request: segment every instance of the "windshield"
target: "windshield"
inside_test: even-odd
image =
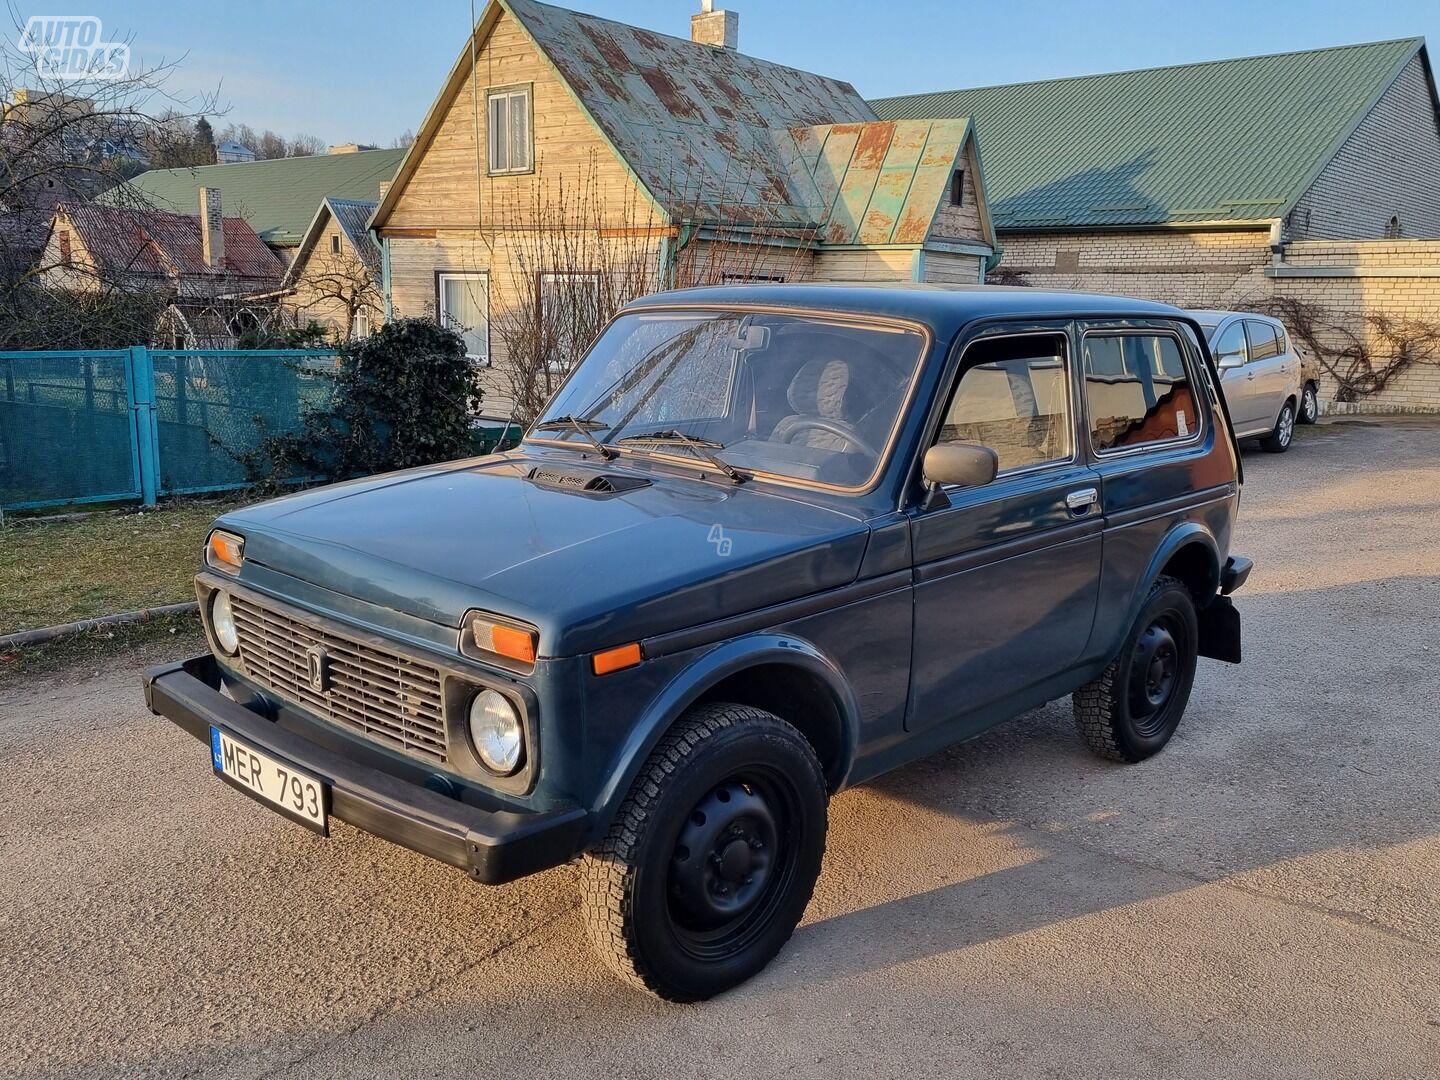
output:
[[[753,312],[664,312],[625,314],[610,325],[532,429],[530,437],[623,452],[679,456],[729,472],[735,480],[756,473],[847,488],[864,487],[878,471],[927,341],[919,329],[850,321],[835,317]]]

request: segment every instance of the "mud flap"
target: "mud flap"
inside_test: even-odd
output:
[[[1216,596],[1208,606],[1198,612],[1199,640],[1199,655],[1224,662],[1238,664],[1242,661],[1241,644],[1241,623],[1239,613],[1228,596]]]

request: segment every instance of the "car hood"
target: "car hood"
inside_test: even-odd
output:
[[[602,471],[615,494],[575,490],[603,470],[541,456],[509,455],[399,473],[309,491],[225,515],[220,524],[245,536],[245,561],[345,596],[449,626],[458,626],[466,609],[477,608],[531,622],[539,628],[541,655],[567,656],[724,618],[848,583],[857,576],[869,531],[860,517],[752,484],[738,486],[612,463]]]

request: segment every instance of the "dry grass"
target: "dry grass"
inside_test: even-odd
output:
[[[192,585],[205,535],[215,517],[235,504],[209,502],[118,514],[97,514],[77,520],[39,524],[10,524],[0,532],[0,634],[195,599]]]

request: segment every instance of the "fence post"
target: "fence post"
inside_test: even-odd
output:
[[[137,441],[142,500],[144,506],[156,506],[160,475],[155,377],[153,359],[148,348],[144,346],[133,346],[129,351],[134,397],[132,404],[134,412],[134,428]]]

